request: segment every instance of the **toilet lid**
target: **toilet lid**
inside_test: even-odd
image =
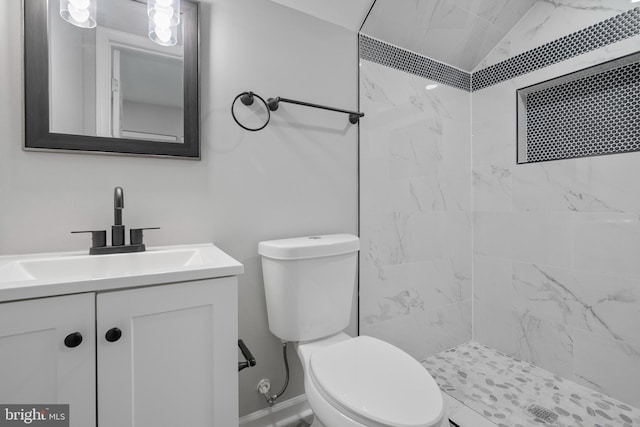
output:
[[[310,372],[312,380],[321,395],[335,407],[346,415],[368,426],[425,427],[436,425],[441,420],[443,413],[443,404],[442,395],[435,381],[420,363],[403,351],[392,345],[371,337],[361,336],[337,343],[313,352],[310,358]]]

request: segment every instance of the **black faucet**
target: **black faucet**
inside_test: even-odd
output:
[[[123,189],[120,187],[116,187],[114,190],[114,225],[110,228],[112,228],[112,246],[123,246],[125,243],[125,227],[122,223],[122,211],[124,208],[124,200]]]
[[[125,245],[125,227],[122,223],[122,211],[124,208],[124,196],[122,187],[116,187],[114,190],[114,225],[111,227],[112,231],[112,246],[106,246],[106,230],[84,231],[72,231],[72,233],[92,233],[92,245],[89,253],[92,255],[137,252],[141,252],[146,250],[143,240],[143,230],[159,229],[159,227],[138,228],[130,230],[130,245]]]

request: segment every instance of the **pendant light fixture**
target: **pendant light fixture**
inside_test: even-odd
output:
[[[177,44],[177,29],[180,22],[180,0],[148,0],[147,4],[148,20],[148,35],[151,40],[160,45],[165,46],[173,46]]]
[[[76,26],[83,28],[96,28],[96,0],[60,0],[60,14],[63,19]]]

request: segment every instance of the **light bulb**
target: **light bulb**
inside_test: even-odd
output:
[[[150,21],[149,34],[149,38],[154,42],[162,46],[175,46],[177,43],[177,26],[172,26],[165,28],[154,26]]]
[[[74,6],[77,9],[88,9],[90,4],[90,0],[69,0],[69,4]]]
[[[85,23],[89,19],[90,15],[89,9],[85,8],[76,8],[74,4],[70,2],[68,12],[69,10],[69,15],[76,21],[81,24]]]
[[[170,40],[172,35],[172,31],[167,27],[163,28],[156,27],[155,30],[157,37],[160,41],[164,43],[168,43]]]
[[[156,28],[168,28],[171,26],[171,22],[173,15],[173,8],[157,8],[153,18]]]
[[[169,26],[179,25],[180,19],[180,4],[179,0],[148,0],[147,7],[147,12],[150,19],[158,25],[165,26],[164,16],[160,17],[160,15],[168,15],[170,22]]]
[[[96,0],[60,0],[60,16],[69,23],[82,28],[95,28],[97,24],[96,21]]]
[[[147,0],[148,27],[148,35],[151,40],[160,45],[165,46],[173,46],[177,44],[177,31],[180,20],[180,0]]]

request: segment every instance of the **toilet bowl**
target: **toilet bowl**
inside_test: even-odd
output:
[[[356,277],[357,253],[359,249],[359,238],[348,234],[296,238],[260,242],[258,251],[261,256],[270,331],[281,340],[297,342],[297,351],[303,366],[305,390],[311,408],[315,416],[313,427],[443,427],[447,425],[442,395],[434,379],[415,359],[397,347],[373,337],[363,336],[352,338],[342,332],[349,324]]]
[[[442,427],[446,425],[442,395],[435,381],[421,364],[398,348],[378,339],[366,336],[352,338],[342,332],[329,338],[309,343],[298,344],[297,351],[303,365],[305,392],[315,416],[313,427]]]

